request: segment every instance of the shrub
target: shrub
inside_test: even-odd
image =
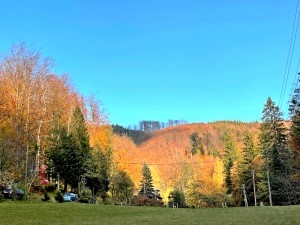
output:
[[[13,190],[13,200],[24,200],[25,193],[22,189],[16,188],[14,189]]]
[[[45,190],[48,192],[54,192],[56,189],[56,187],[54,183],[49,183],[45,186]]]
[[[208,208],[223,207],[225,206],[230,207],[235,206],[233,199],[229,196],[225,194],[221,193],[217,193],[209,195],[204,195],[206,194],[199,193],[198,196],[197,201],[190,202],[189,206],[192,207],[204,207]]]
[[[96,200],[98,203],[99,204],[103,205],[104,203],[102,198],[101,197],[97,197]]]
[[[44,201],[45,202],[50,200],[50,198],[46,190],[44,193],[44,198],[43,196],[42,201]]]
[[[133,205],[140,206],[146,206],[163,207],[164,205],[164,203],[163,202],[158,200],[154,198],[149,198],[146,196],[145,196],[139,195],[141,196],[137,196],[133,197],[132,202]]]
[[[62,203],[64,201],[63,196],[60,191],[57,191],[56,193],[55,200],[60,203]]]
[[[185,208],[186,206],[185,196],[183,192],[178,190],[175,190],[171,192],[169,196],[170,200],[169,199],[168,205],[169,207],[173,207],[174,204],[177,207],[181,208]]]
[[[32,202],[39,202],[41,200],[41,196],[37,193],[31,193],[27,195],[27,199]]]
[[[163,202],[158,200],[154,198],[150,199],[149,198],[148,205],[148,206],[161,207],[165,206],[164,205],[164,203]]]
[[[148,205],[147,202],[148,204],[149,198],[146,196],[140,195],[138,196],[134,196],[132,200],[132,204],[138,206],[143,206]]]
[[[92,203],[93,201],[92,191],[88,188],[87,187],[83,187],[81,191],[81,194],[78,201],[82,203]]]

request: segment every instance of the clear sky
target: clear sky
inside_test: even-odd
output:
[[[91,92],[96,93],[96,97],[103,102],[108,112],[111,123],[125,126],[136,123],[141,120],[157,120],[165,122],[169,119],[184,119],[190,122],[206,122],[218,120],[240,120],[246,122],[260,120],[264,103],[269,95],[278,105],[282,87],[297,4],[297,0],[172,0],[88,0],[84,1],[56,0],[22,0],[1,1],[0,12],[0,51],[6,52],[14,42],[20,41],[34,45],[36,49],[42,49],[43,55],[53,57],[58,65],[54,70],[57,74],[68,73],[81,93],[87,95]],[[283,103],[281,108],[285,113],[300,55],[297,37]]]

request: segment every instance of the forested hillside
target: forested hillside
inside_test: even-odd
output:
[[[210,194],[216,192],[224,191],[225,187],[223,181],[225,177],[223,173],[222,161],[224,157],[224,147],[230,143],[236,147],[238,154],[242,155],[242,150],[244,146],[244,139],[246,135],[251,135],[254,145],[253,147],[257,150],[258,144],[259,123],[246,123],[235,121],[218,121],[220,122],[207,123],[187,124],[165,128],[166,129],[156,131],[151,134],[151,138],[146,141],[137,147],[129,137],[115,135],[113,145],[115,148],[115,153],[114,158],[120,168],[128,172],[132,177],[137,188],[139,185],[141,168],[145,160],[149,166],[153,174],[154,186],[160,189],[163,197],[167,200],[170,190],[177,189],[186,193],[189,184],[195,174],[199,182],[205,182],[205,186],[201,187],[201,192],[205,194]],[[196,142],[193,138],[191,138],[196,135]],[[218,172],[220,177],[216,178]]]

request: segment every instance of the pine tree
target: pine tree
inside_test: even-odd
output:
[[[225,172],[225,180],[227,191],[227,193],[231,193],[232,191],[232,181],[231,170],[238,158],[237,146],[232,134],[228,132],[224,134],[224,155],[223,160]]]
[[[241,174],[239,165],[240,163],[236,161],[233,165],[230,170],[230,174],[231,186],[232,191],[231,193],[236,206],[241,206],[243,201],[242,184],[243,184],[241,180],[240,175]]]
[[[76,106],[71,118],[70,130],[70,134],[71,134],[75,143],[78,147],[81,150],[82,154],[86,154],[89,155],[91,150],[89,142],[89,136],[85,121],[84,116],[81,110],[78,106]]]
[[[241,184],[245,184],[245,189],[248,195],[249,199],[249,203],[253,202],[255,201],[252,201],[254,196],[253,191],[252,167],[252,162],[257,154],[255,148],[253,139],[253,135],[249,132],[248,131],[243,134],[242,162],[241,160],[240,166],[240,174]]]
[[[153,181],[150,168],[149,167],[146,163],[145,161],[142,170],[142,178],[141,183],[140,185],[141,189],[139,193],[139,195],[143,195],[148,197],[149,198],[153,198],[155,197],[154,190]]]
[[[266,104],[264,105],[262,121],[260,129],[260,134],[259,138],[260,142],[261,154],[265,157],[266,163],[266,167],[269,168],[270,181],[270,185],[272,196],[270,200],[270,204],[281,205],[291,204],[290,197],[290,154],[287,143],[287,130],[284,126],[282,116],[278,106],[276,106],[269,96]]]
[[[300,88],[299,86],[294,90],[294,94],[290,102],[290,106],[289,107],[291,124],[290,131],[290,135],[289,142],[292,152],[292,167],[291,176],[292,186],[294,193],[300,193],[300,163],[299,165],[300,159]],[[294,197],[294,202],[295,204],[299,204],[300,196],[299,194],[295,194]]]
[[[290,102],[290,104],[289,108],[291,121],[290,136],[290,143],[292,150],[298,153],[300,153],[300,87],[299,87],[294,90],[294,94]]]
[[[112,152],[110,148],[108,147],[104,150],[102,150],[97,144],[93,149],[92,159],[91,163],[92,167],[87,175],[87,186],[94,190],[94,194],[100,194],[105,201],[106,197],[106,193],[109,189],[110,180],[113,179],[109,176],[111,176],[112,156]]]

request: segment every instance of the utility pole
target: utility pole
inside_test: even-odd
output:
[[[253,184],[254,196],[255,206],[257,206],[256,195],[255,181],[254,177],[255,171],[254,169],[251,170],[252,174]]]
[[[28,158],[29,148],[29,144],[27,143],[26,151],[26,155],[25,170],[25,180],[24,178],[25,182],[25,186],[27,186],[27,181],[28,167]]]
[[[269,201],[271,207],[272,205],[272,199],[271,190],[270,181],[269,172],[268,159],[267,154],[267,150],[265,150],[266,163],[267,175],[268,186],[269,196]]]
[[[58,172],[57,177],[57,190],[60,190],[60,177]]]
[[[243,193],[244,197],[245,207],[248,207],[247,195],[246,194],[245,188],[245,184],[242,184]]]

